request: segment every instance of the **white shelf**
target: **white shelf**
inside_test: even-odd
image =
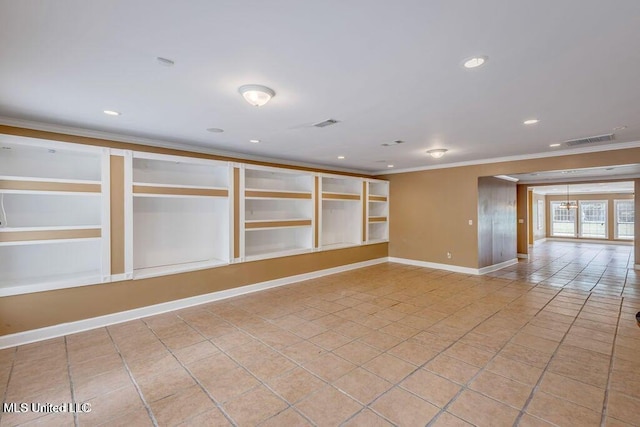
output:
[[[128,165],[131,171],[130,192],[130,206],[127,210],[128,222],[131,231],[128,245],[126,267],[127,273],[137,279],[209,268],[228,264],[230,260],[231,210],[229,195],[231,169],[229,163],[203,159],[134,152]]]
[[[190,187],[221,188],[229,188],[229,164],[225,162],[184,157],[156,155],[145,153],[134,153],[132,163],[133,168],[132,179],[133,183],[144,183],[148,185],[163,186],[176,186],[186,188]]]
[[[311,226],[300,226],[298,227],[274,227],[246,230],[244,241],[245,239],[244,255],[245,259],[258,256],[286,256],[281,254],[300,251],[312,251],[312,237],[313,231]]]
[[[380,180],[367,180],[368,187],[367,214],[367,243],[375,243],[388,241],[389,233],[389,182]],[[371,198],[384,198],[384,200],[376,200]]]
[[[312,252],[312,249],[308,248],[295,248],[276,252],[268,250],[266,251],[256,251],[249,255],[245,257],[244,261],[247,262],[276,258],[283,257],[298,255]]]
[[[336,242],[338,243],[327,244],[323,244],[321,248],[323,250],[331,250],[347,248],[352,247],[360,246],[360,243],[344,242]]]
[[[48,274],[44,276],[10,280],[0,279],[0,297],[46,291],[50,290],[99,284],[105,282],[104,277],[100,275],[100,271],[80,271],[67,274]]]
[[[6,188],[0,190],[6,227],[0,228],[2,238],[40,239],[0,242],[0,295],[12,295],[100,283],[109,280],[110,273],[109,216],[109,198],[107,193],[109,180],[109,150],[104,148],[39,140],[34,138],[16,137],[14,142],[0,142],[3,147],[10,148],[0,150],[0,180]],[[86,232],[82,230],[96,230],[96,232]],[[13,237],[7,233],[17,233]]]
[[[357,245],[361,244],[363,236],[362,231],[363,205],[362,200],[363,180],[358,178],[329,176],[323,176],[321,180],[321,189],[323,197],[320,201],[320,249],[332,249]]]
[[[244,171],[244,183],[245,191],[264,191],[287,192],[305,192],[309,193],[313,192],[314,176],[312,173],[304,171],[298,171],[274,168],[255,168],[247,166]]]
[[[228,265],[229,263],[223,260],[207,260],[205,261],[198,261],[179,264],[173,264],[169,265],[145,268],[135,270],[133,274],[133,279],[141,279],[161,276],[205,269]]]

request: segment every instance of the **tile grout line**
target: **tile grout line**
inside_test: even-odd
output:
[[[11,362],[11,366],[9,370],[9,373],[3,394],[1,404],[2,402],[3,408],[7,398],[9,388],[9,384],[10,384],[15,364],[16,356],[17,356],[18,346],[16,346],[13,351]],[[1,423],[3,417],[4,411],[0,411],[0,421]]]
[[[65,353],[66,357],[67,365],[67,372],[69,379],[69,384],[71,396],[72,403],[78,403],[76,400],[74,383],[71,371],[71,366],[69,353],[68,346],[68,341],[67,336],[64,336]],[[75,427],[79,426],[78,412],[74,411],[73,414],[74,423]]]
[[[146,318],[142,318],[141,320],[147,328],[165,348],[172,357],[177,361],[179,365],[183,367],[200,388],[222,414],[233,426],[237,426],[237,425],[230,416],[216,400],[210,394],[206,388],[197,377],[195,377],[191,371],[179,359],[157,334],[153,329],[145,320]],[[208,341],[204,335],[203,335],[189,324],[178,314],[175,315],[180,319],[202,336],[205,341]],[[193,415],[193,418],[204,413],[204,412]],[[182,422],[187,421],[191,418],[188,418]],[[149,406],[149,412],[152,413],[152,412]],[[140,390],[140,394],[142,395],[142,391]],[[163,399],[170,396],[165,396]]]
[[[620,324],[620,320],[622,316],[622,308],[624,301],[624,297],[622,297],[618,308],[618,314],[613,342],[612,343],[612,349],[610,359],[610,363],[608,372],[607,381],[601,416],[601,426],[603,427],[606,425],[607,411],[608,407],[609,395],[614,367],[614,359],[616,348],[616,344],[618,335],[618,331]]]
[[[517,426],[524,415],[529,406],[543,379],[550,365],[555,359],[558,352],[565,340],[571,329],[584,309],[592,294],[589,294],[587,298],[583,303],[581,308],[575,315],[573,320],[567,329],[557,347],[546,364],[541,374],[524,404],[519,413],[513,425],[515,427]]]
[[[513,337],[523,329],[529,324],[531,320],[529,320],[515,332],[512,336],[512,338],[507,341],[487,362],[484,367],[480,368],[480,370],[470,379],[465,383],[462,387],[449,401],[432,419],[427,425],[426,427],[429,427],[434,425],[443,413],[447,412],[448,410],[462,393],[467,390],[476,391],[469,388],[468,384],[472,383],[480,374],[485,372],[487,365],[496,358],[503,349],[512,341]],[[559,289],[550,300],[541,307],[531,319],[533,319],[549,305],[561,292]],[[500,403],[506,404],[491,397],[479,392],[482,395],[490,399]],[[532,291],[537,288],[538,284],[530,289],[527,293]],[[479,324],[467,333],[470,333],[480,325]],[[503,309],[512,303],[512,302],[503,308]],[[544,372],[540,374],[542,376]],[[500,312],[493,314],[495,315]],[[541,286],[546,286],[545,284]],[[520,363],[525,363],[524,361]],[[498,375],[502,376],[503,375],[497,374]],[[523,296],[527,294],[523,294]],[[511,405],[505,404],[509,406]]]
[[[124,366],[126,371],[138,394],[154,426],[154,427],[158,427],[158,423],[148,403],[144,397],[139,386],[132,373],[130,369],[128,364],[122,354],[119,347],[113,338],[109,329],[106,326],[105,329],[111,340]]]

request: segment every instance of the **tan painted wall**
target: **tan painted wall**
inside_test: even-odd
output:
[[[5,297],[0,298],[0,335],[4,335],[62,323],[75,321],[189,297],[238,287],[288,276],[300,274],[388,256],[387,242],[381,244],[327,251],[245,263],[234,264],[223,267],[132,281],[133,280]]]
[[[479,268],[485,267],[501,263],[516,258],[517,227],[516,212],[516,183],[492,177],[480,177],[478,181],[478,250]]]
[[[238,264],[191,272],[133,281],[125,281],[4,297],[0,297],[0,336],[63,323],[70,322],[213,292],[235,288],[242,286],[388,256],[388,243],[377,244]],[[121,157],[112,156],[111,161],[111,254],[113,274],[124,272],[124,164]],[[220,159],[219,157],[118,142],[10,127],[0,125],[0,133],[67,142],[176,155],[190,155],[194,157]],[[257,163],[236,159],[222,158],[247,163]],[[238,235],[234,236],[236,255]],[[237,215],[233,220],[238,231]],[[319,169],[315,171],[336,173]],[[240,176],[235,172],[234,181]],[[291,166],[268,164],[274,166]]]
[[[393,201],[390,206],[390,256],[474,268],[479,267],[477,231],[476,225],[468,226],[469,218],[477,225],[477,181],[479,177],[511,174],[629,164],[634,159],[640,160],[640,148],[610,151],[495,163],[385,175],[380,176],[389,180]],[[526,186],[517,186],[525,188],[523,208],[518,188],[518,199],[517,218],[525,220],[522,224],[518,223],[518,235],[517,252],[528,254],[527,231],[528,214],[526,204]],[[635,245],[636,263],[640,265],[640,247],[637,239]],[[446,257],[447,249],[453,252],[452,260]]]
[[[632,199],[634,198],[633,194],[625,193],[601,194],[591,194],[569,195],[569,200],[575,201],[584,200],[606,200],[608,203],[608,236],[606,240],[615,241],[615,213],[614,200],[627,199]],[[546,214],[548,218],[552,218],[551,213],[551,201],[566,201],[568,196],[556,195],[548,195],[546,198]],[[547,221],[547,225],[545,231],[547,237],[553,237],[551,234],[551,221]]]

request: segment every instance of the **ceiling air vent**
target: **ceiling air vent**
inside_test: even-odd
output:
[[[339,121],[334,119],[327,119],[327,120],[316,123],[313,124],[314,127],[322,128],[325,127],[339,123]]]
[[[392,146],[393,146],[404,143],[404,141],[402,140],[396,140],[391,143],[384,143],[380,145],[387,147]]]
[[[569,140],[565,141],[565,144],[569,146],[575,146],[594,143],[606,142],[614,140],[614,134],[613,133],[609,134],[582,138]]]

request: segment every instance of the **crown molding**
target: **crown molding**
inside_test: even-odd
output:
[[[372,172],[373,176],[396,174],[441,169],[496,163],[508,162],[544,158],[558,157],[570,155],[591,153],[636,148],[640,148],[640,141],[632,141],[634,142],[620,143],[590,147],[561,150],[551,152],[527,154],[475,160],[427,166],[389,170],[389,169]]]
[[[90,138],[103,139],[119,142],[136,144],[153,147],[171,149],[203,154],[235,158],[240,161],[245,160],[277,164],[277,165],[310,168],[372,176],[372,172],[358,169],[338,168],[334,166],[288,160],[284,159],[260,156],[193,145],[173,141],[148,138],[129,135],[69,126],[14,118],[0,115],[0,125],[10,126]]]

